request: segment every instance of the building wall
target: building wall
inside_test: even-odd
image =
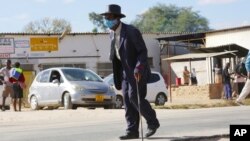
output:
[[[223,45],[231,44],[233,43],[246,48],[249,49],[250,49],[250,39],[249,41],[250,33],[250,28],[245,28],[243,29],[231,30],[222,32],[218,32],[206,33],[206,47],[213,47]]]
[[[232,44],[236,44],[245,48],[250,49],[250,39],[249,41],[250,34],[250,28],[238,28],[231,30],[227,30],[216,32],[207,33],[206,36],[206,47],[214,47],[222,45]],[[222,68],[224,67],[227,62],[231,62],[230,72],[231,71],[232,73],[234,69],[236,64],[234,64],[238,61],[233,59],[235,58],[224,58],[222,61]],[[208,73],[214,75],[212,71],[211,70],[213,69],[208,69]],[[214,65],[216,64],[211,63],[211,68],[214,68]],[[210,84],[213,80],[210,76]],[[213,58],[212,61],[213,63]]]
[[[205,60],[197,60],[199,61],[194,61],[188,62],[190,61],[178,62],[172,62],[171,64],[172,72],[171,70],[172,76],[172,84],[175,83],[175,79],[178,77],[179,78],[181,78],[181,84],[184,84],[183,78],[183,74],[184,66],[187,66],[188,70],[191,72],[190,70],[193,68],[195,68],[196,72],[198,85],[203,85],[207,84],[208,79],[207,78],[207,68],[208,66]]]
[[[14,61],[12,62],[18,61],[22,64],[30,64],[34,65],[35,71],[38,71],[38,64],[68,64],[81,63],[86,64],[86,68],[90,69],[97,72],[97,63],[111,63],[109,59],[110,44],[109,33],[90,33],[76,34],[72,33],[67,35],[59,42],[59,46],[57,51],[31,51],[29,44],[23,47],[15,47],[15,53],[1,55],[0,58],[2,60],[10,57]],[[146,45],[148,49],[148,56],[153,58],[153,65],[152,70],[156,71],[160,71],[160,48],[156,39],[156,38],[161,37],[168,35],[163,33],[164,34],[145,33],[143,36]],[[37,35],[17,34],[1,34],[1,38],[14,38],[14,41],[23,41],[30,42],[30,38],[35,37],[58,37],[61,35],[47,35],[45,34]]]

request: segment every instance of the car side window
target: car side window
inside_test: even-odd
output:
[[[152,73],[148,82],[149,83],[154,83],[160,80],[160,76],[158,74]]]
[[[49,71],[44,71],[41,75],[40,82],[43,83],[44,83],[49,81],[49,77],[50,71],[48,70]]]
[[[41,78],[41,73],[39,73],[36,78],[36,81],[39,82],[40,82]]]
[[[111,78],[108,82],[108,84],[113,85],[114,85],[114,80],[112,76]]]
[[[50,82],[52,82],[52,81],[57,79],[60,83],[61,81],[61,76],[59,72],[54,70],[55,71],[52,71],[50,78]]]

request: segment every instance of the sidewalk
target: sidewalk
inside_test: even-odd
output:
[[[198,99],[194,98],[190,99],[178,98],[173,98],[171,102],[169,98],[169,102],[168,100],[167,104],[174,105],[190,104],[210,104],[223,103],[227,101],[231,101],[229,100],[221,99],[201,99],[203,100],[196,98]],[[230,100],[232,101],[234,100]]]

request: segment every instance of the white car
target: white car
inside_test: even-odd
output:
[[[56,108],[62,106],[66,109],[75,109],[78,107],[88,107],[92,108],[99,107],[109,108],[113,108],[115,103],[115,99],[116,93],[115,95],[114,89],[104,82],[97,74],[90,70],[77,68],[63,67],[57,68],[52,68],[41,71],[37,75],[30,86],[29,91],[28,100],[31,106],[31,109],[36,110],[40,109],[44,107]]]
[[[0,81],[0,109],[2,109],[2,103],[3,101],[2,94],[4,87],[2,81]],[[12,97],[8,96],[5,101],[5,109],[10,109],[11,99],[11,98]],[[0,79],[3,80],[3,77],[1,76],[0,75]]]
[[[149,81],[147,85],[147,94],[146,99],[151,103],[155,103],[155,105],[164,105],[166,101],[167,102],[168,99],[167,92],[168,94],[167,89],[164,80],[162,76],[159,72],[152,72],[152,74]],[[104,78],[104,82],[105,82],[114,87],[116,94],[116,103],[115,107],[118,108],[122,108],[123,104],[123,98],[122,91],[120,90],[115,89],[113,77],[113,74],[111,74]]]

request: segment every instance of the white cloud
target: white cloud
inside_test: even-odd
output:
[[[75,2],[75,0],[63,0],[63,3],[66,4],[70,4]]]
[[[216,4],[225,4],[232,3],[236,1],[239,1],[237,0],[198,0],[198,4],[203,5]]]

